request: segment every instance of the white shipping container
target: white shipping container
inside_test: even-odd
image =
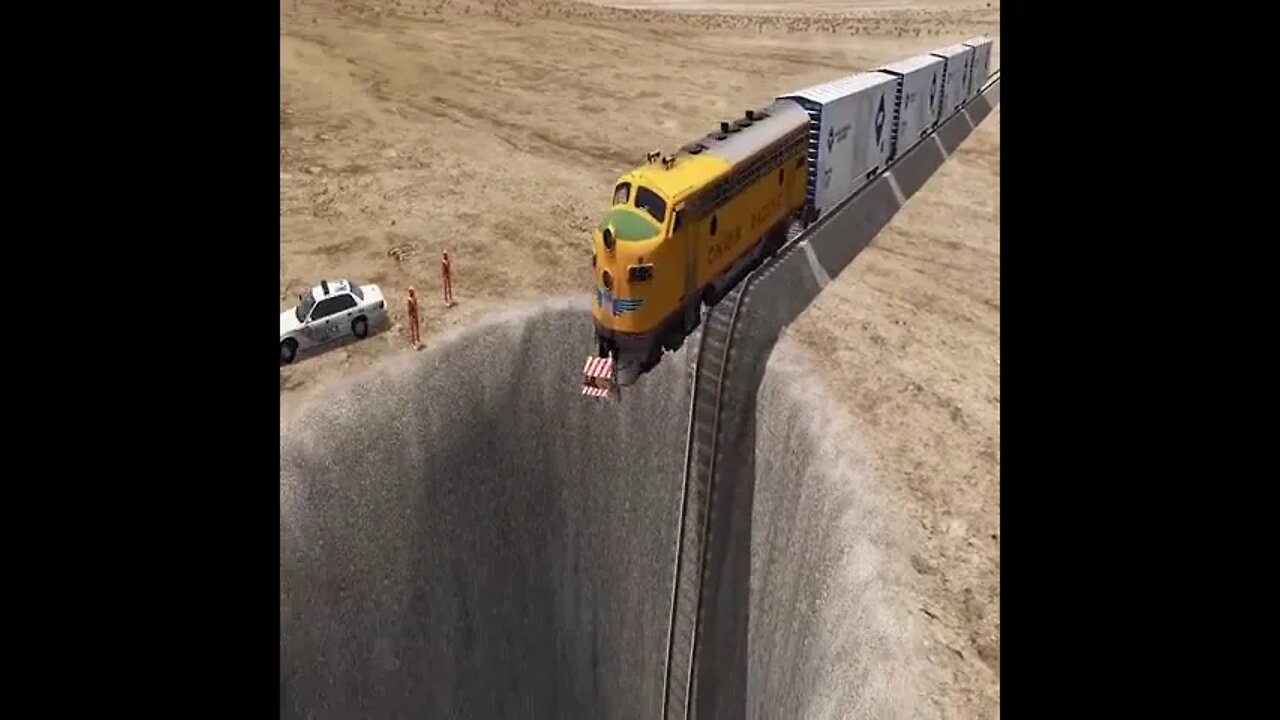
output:
[[[988,77],[990,70],[990,61],[993,44],[991,39],[983,37],[966,40],[963,44],[974,49],[970,75],[971,79],[969,97],[976,96]]]
[[[898,157],[922,138],[935,124],[939,117],[939,110],[942,104],[941,92],[944,60],[930,55],[920,55],[883,66],[879,71],[898,77],[901,84],[895,115],[895,146],[893,156]]]
[[[930,54],[945,60],[944,77],[943,106],[940,121],[944,121],[955,112],[968,98],[969,66],[973,56],[973,48],[960,44],[937,50]]]
[[[890,141],[895,77],[869,71],[805,89],[779,98],[797,102],[810,114],[810,155],[813,171],[810,177],[809,198],[820,215],[842,201],[866,184],[868,174],[886,165],[890,157],[891,145]]]

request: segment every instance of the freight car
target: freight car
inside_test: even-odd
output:
[[[878,71],[895,77],[895,115],[897,119],[892,131],[893,157],[900,155],[925,136],[936,127],[941,116],[941,90],[943,86],[943,60],[931,55],[920,55],[883,66]]]
[[[781,96],[763,108],[751,111],[669,156],[653,151],[641,165],[621,175],[614,186],[611,207],[593,233],[591,260],[595,282],[592,310],[597,355],[587,359],[582,393],[605,397],[616,385],[627,385],[658,363],[664,350],[675,350],[701,322],[703,306],[712,306],[741,279],[784,245],[792,226],[807,226],[851,197],[894,160],[974,97],[985,80],[991,41],[981,38]]]
[[[963,42],[962,44],[973,49],[973,55],[970,65],[970,72],[971,82],[969,88],[971,95],[975,94],[980,90],[989,73],[990,58],[993,44],[990,38],[978,37]]]
[[[804,109],[809,117],[809,186],[806,221],[810,222],[854,192],[887,165],[891,157],[896,78],[885,73],[867,72],[794,92],[780,98],[795,103]]]
[[[944,119],[955,113],[972,95],[973,88],[971,70],[974,48],[962,43],[935,50],[931,55],[943,60],[943,103],[940,119]]]

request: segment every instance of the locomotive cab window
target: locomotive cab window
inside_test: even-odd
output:
[[[636,187],[635,204],[637,208],[643,209],[660,224],[664,222],[666,211],[666,202],[653,191],[643,186]]]
[[[630,183],[624,182],[616,186],[613,198],[613,205],[624,205],[628,203],[630,199],[630,191],[631,187]]]

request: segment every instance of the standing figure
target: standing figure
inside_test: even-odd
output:
[[[415,349],[420,349],[420,327],[418,303],[414,289],[411,285],[408,289],[407,308],[409,323],[410,337],[412,344]]]
[[[446,307],[452,307],[453,303],[452,286],[451,262],[447,251],[442,251],[442,273],[444,300]]]

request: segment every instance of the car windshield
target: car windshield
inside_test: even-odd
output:
[[[298,321],[304,323],[316,302],[311,292],[300,294],[300,302],[296,309],[295,314]]]

